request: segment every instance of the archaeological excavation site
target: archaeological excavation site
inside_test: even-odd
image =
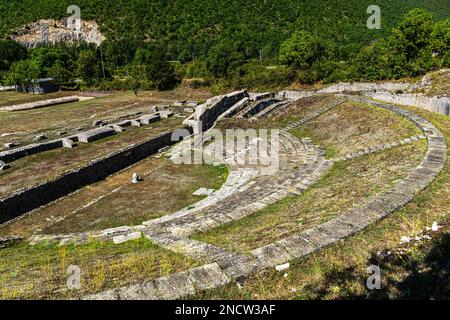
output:
[[[74,314],[99,306],[126,320],[139,306],[144,308],[143,317],[157,320],[186,319],[290,319],[303,316],[309,305],[314,317],[346,306],[345,315],[390,314],[385,307],[399,305],[404,319],[417,308],[430,314],[440,306],[432,303],[450,298],[450,0],[314,0],[189,0],[0,0],[0,308],[9,304],[15,314],[34,305],[44,306],[43,316]],[[52,308],[56,303],[64,308],[60,313]]]
[[[400,83],[343,83],[316,90],[263,92],[240,90],[216,96],[201,93],[183,99],[182,92],[69,96],[60,94],[49,99],[16,104],[1,102],[0,130],[3,149],[0,153],[0,266],[3,298],[74,299],[108,299],[259,298],[292,298],[303,289],[311,295],[319,294],[308,286],[324,280],[312,278],[312,270],[322,263],[326,269],[345,263],[363,263],[369,253],[386,247],[396,251],[400,243],[431,241],[426,228],[447,216],[449,195],[448,141],[450,137],[449,100],[416,93],[418,84]],[[67,285],[69,270],[81,270],[81,285],[75,290]],[[19,94],[4,92],[3,97],[22,98]]]

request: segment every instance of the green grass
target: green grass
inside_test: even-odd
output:
[[[305,230],[315,225],[323,223],[333,218],[354,206],[358,206],[369,198],[389,189],[397,182],[407,176],[422,160],[426,149],[426,142],[421,141],[410,145],[400,146],[384,152],[367,156],[349,161],[336,163],[315,185],[299,196],[289,196],[248,217],[234,221],[222,226],[194,236],[196,240],[211,243],[221,247],[246,253],[256,248]]]
[[[197,295],[195,299],[339,299],[372,297],[373,293],[368,291],[364,285],[368,275],[366,268],[375,262],[371,259],[374,253],[385,251],[397,251],[401,237],[405,235],[413,236],[435,221],[441,222],[449,219],[450,197],[450,164],[448,160],[445,168],[431,185],[413,199],[410,203],[379,222],[373,224],[363,231],[355,235],[304,258],[292,261],[288,270],[281,273],[271,269],[260,272],[240,282],[241,288],[233,284]],[[382,288],[386,288],[384,299],[402,297],[401,292],[389,286],[387,279],[397,278],[401,281],[409,280],[418,283],[423,283],[423,288],[418,292],[411,291],[409,298],[422,297],[422,292],[432,288],[445,288],[444,279],[434,282],[425,283],[420,282],[429,270],[429,266],[425,260],[426,254],[423,253],[432,250],[432,244],[425,244],[422,253],[418,253],[413,253],[416,264],[419,268],[416,273],[410,273],[410,267],[406,260],[393,269],[386,265],[380,264],[381,270],[386,272],[382,280]],[[446,116],[411,107],[402,107],[426,118],[438,127],[450,144],[450,119]],[[323,288],[328,288],[324,293],[319,291]],[[434,291],[435,296],[440,292]],[[448,227],[445,232],[449,234]],[[287,272],[287,277],[282,276]],[[404,256],[399,255],[400,260]]]
[[[42,244],[33,246],[22,243],[0,250],[0,299],[47,299],[76,298],[88,294],[142,281],[147,281],[199,265],[196,261],[163,249],[145,239],[140,239],[118,245],[107,243],[91,242],[85,245],[73,245],[63,246]],[[66,285],[68,277],[67,268],[71,265],[75,265],[81,268],[81,288],[77,290],[69,290]]]
[[[334,108],[314,119],[293,130],[292,134],[298,138],[310,137],[315,145],[321,145],[325,147],[327,158],[342,156],[349,153],[369,147],[400,140],[400,139],[422,133],[414,125],[407,120],[388,111],[370,105],[347,101],[338,107]]]
[[[133,166],[118,173],[104,180],[82,189],[77,192],[35,210],[32,215],[23,216],[18,220],[0,227],[0,235],[21,235],[27,237],[35,233],[56,234],[98,230],[126,225],[138,225],[145,221],[157,218],[193,204],[204,197],[194,196],[193,192],[202,187],[219,189],[227,179],[229,169],[225,166],[199,165],[175,165],[165,157],[158,158],[150,157]],[[139,172],[144,180],[137,184],[131,184],[131,177],[133,172]]]

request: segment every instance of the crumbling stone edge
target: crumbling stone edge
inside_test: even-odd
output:
[[[73,192],[85,186],[95,183],[140,161],[157,152],[162,148],[173,145],[176,141],[172,141],[173,131],[168,131],[146,141],[134,144],[121,149],[110,154],[91,161],[84,166],[68,170],[57,177],[17,191],[5,198],[0,199],[0,223],[6,222],[32,210]],[[186,130],[191,130],[187,126]]]
[[[409,120],[422,131],[428,142],[428,148],[424,159],[407,178],[397,184],[390,190],[376,197],[359,207],[352,209],[332,220],[295,235],[256,249],[251,252],[253,259],[244,259],[238,258],[222,269],[217,262],[167,276],[152,281],[114,289],[84,297],[83,299],[137,299],[141,300],[162,299],[177,299],[192,295],[200,291],[220,287],[236,279],[253,273],[263,268],[273,267],[291,260],[302,257],[334,243],[339,240],[350,236],[366,228],[371,224],[384,218],[412,200],[416,194],[425,189],[435,178],[444,167],[447,159],[447,146],[444,136],[435,126],[423,118],[393,105],[381,103],[363,98],[349,96],[348,98],[389,110]]]

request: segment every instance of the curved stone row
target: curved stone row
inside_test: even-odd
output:
[[[253,250],[252,253],[262,266],[267,267],[276,265],[297,258],[301,257],[364,229],[369,225],[385,217],[412,200],[417,193],[421,191],[432,182],[445,165],[447,154],[447,147],[445,139],[439,130],[429,122],[413,113],[391,105],[374,102],[364,98],[348,97],[357,101],[371,104],[391,111],[406,118],[418,127],[424,134],[428,141],[428,150],[423,160],[407,178],[397,184],[390,190],[370,200],[358,208],[352,209],[340,216],[328,222],[310,229],[299,234]]]
[[[7,106],[3,107],[0,107],[0,111],[19,111],[39,108],[51,106],[68,103],[77,102],[81,99],[77,96],[68,96],[70,97],[65,97],[46,100],[27,103]]]
[[[193,233],[204,231],[230,221],[242,218],[259,210],[283,198],[292,191],[298,192],[297,185],[305,186],[313,181],[311,176],[325,159],[325,154],[324,150],[313,145],[310,139],[303,139],[300,144],[296,146],[290,142],[297,139],[286,133],[280,136],[283,148],[280,152],[280,167],[277,172],[276,176],[257,176],[243,191],[236,191],[221,201],[200,210],[193,211],[181,216],[176,214],[166,216],[161,219],[148,221],[145,224],[153,229],[162,230],[178,237],[186,237]],[[153,240],[158,243],[158,237]]]
[[[276,176],[260,177],[259,169],[252,167],[235,167],[231,165],[236,159],[224,159],[230,169],[228,178],[221,188],[208,197],[192,205],[165,216],[145,222],[140,225],[132,227],[126,226],[104,230],[97,232],[86,232],[73,234],[51,235],[35,235],[28,240],[33,244],[43,242],[77,243],[81,244],[93,239],[104,241],[109,241],[124,237],[132,239],[136,232],[145,232],[148,237],[157,243],[164,245],[178,241],[195,232],[203,231],[233,220],[242,218],[255,212],[283,198],[289,194],[299,194],[305,191],[309,186],[317,181],[322,174],[332,166],[333,161],[325,160],[325,150],[313,145],[310,139],[306,138],[301,141],[291,135],[288,130],[308,121],[344,102],[344,99],[339,99],[335,104],[312,112],[303,119],[291,124],[286,128],[280,130],[281,136],[278,140],[281,146],[280,159],[280,172]],[[209,130],[200,136],[193,136],[178,143],[170,153],[172,159],[181,156],[187,144],[197,146],[209,141]],[[240,105],[240,101],[235,104]]]
[[[301,119],[288,125],[284,130],[288,131],[296,128],[307,122],[308,122],[316,118],[332,109],[337,107],[342,104],[345,100],[343,99],[339,99],[336,102],[327,106],[322,107],[308,114],[308,115]]]
[[[145,234],[155,242],[164,246],[186,237],[192,233],[202,231],[251,214],[285,197],[290,193],[298,194],[306,190],[310,184],[314,183],[324,171],[330,167],[332,162],[325,160],[325,151],[313,145],[310,139],[299,140],[285,132],[280,137],[281,146],[280,157],[280,168],[275,176],[265,176],[256,168],[238,167],[234,168],[230,166],[230,174],[222,187],[210,196],[198,202],[192,206],[187,207],[165,216],[145,222],[141,226],[129,227],[122,227],[104,230],[99,232],[90,232],[60,235],[36,235],[28,240],[32,243],[55,241],[65,244],[70,242],[79,243],[86,243],[89,239],[106,240],[112,240],[116,237],[130,235],[137,231]]]
[[[349,153],[340,157],[333,159],[334,162],[341,161],[345,161],[379,152],[393,148],[402,145],[410,144],[411,143],[426,139],[426,135],[417,135],[406,138],[401,139],[397,141],[391,143],[381,144],[369,147]]]
[[[255,121],[269,115],[270,114],[274,112],[279,110],[279,109],[288,107],[291,104],[287,101],[279,101],[281,102],[277,102],[264,109],[258,113],[252,116],[250,120]]]
[[[215,252],[212,256],[220,262],[220,256],[228,258],[228,264],[220,266],[218,262],[201,267],[201,272],[197,269],[193,269],[149,282],[120,288],[88,296],[87,299],[176,299],[187,295],[191,295],[200,290],[209,289],[221,286],[237,278],[248,275],[262,268],[270,267],[304,256],[364,229],[369,225],[385,217],[413,199],[414,195],[426,188],[435,178],[445,165],[448,150],[444,137],[436,127],[426,120],[413,113],[391,105],[379,103],[362,98],[348,97],[357,101],[371,104],[391,111],[406,118],[422,130],[428,142],[428,149],[423,160],[407,178],[397,184],[390,190],[370,200],[358,208],[354,208],[332,220],[303,232],[252,251],[253,259],[231,254],[224,251]],[[194,252],[213,250],[216,247],[190,240],[185,240],[184,246],[191,248],[198,248]],[[180,244],[181,239],[174,238],[160,244],[169,248],[173,244]],[[192,272],[201,273],[201,278],[193,277]],[[196,288],[195,283],[203,283]],[[152,238],[152,234],[147,235]],[[321,165],[327,162],[323,161]]]

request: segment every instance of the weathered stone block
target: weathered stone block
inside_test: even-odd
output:
[[[119,244],[124,243],[130,241],[139,239],[141,237],[141,233],[139,232],[135,232],[125,235],[121,235],[113,237],[113,243],[115,244]]]
[[[133,126],[138,127],[142,126],[142,123],[138,120],[132,120],[130,122],[132,127]]]
[[[293,236],[279,241],[276,243],[280,246],[294,258],[298,258],[306,255],[309,254],[314,251],[314,247],[307,241],[303,238],[297,235],[298,236]]]
[[[34,141],[39,141],[47,139],[47,137],[45,135],[41,134],[36,136],[35,136],[33,140]]]
[[[160,111],[159,114],[160,118],[168,118],[173,116],[175,114],[172,111],[168,110],[163,110],[165,111]]]
[[[100,127],[102,128],[93,129],[82,133],[78,135],[78,139],[80,142],[87,143],[93,142],[116,134],[116,131],[111,127]]]
[[[191,295],[195,294],[195,289],[191,281],[187,272],[182,272],[180,273],[176,273],[166,277],[159,278],[154,281],[155,291],[156,296],[160,299],[165,300],[172,300]]]
[[[155,122],[161,119],[162,118],[158,115],[154,114],[150,115],[145,115],[139,118],[140,122],[143,124],[147,124],[147,125],[151,123]]]
[[[197,268],[189,270],[188,273],[190,279],[195,289],[200,290],[205,290],[225,285],[229,282],[229,280],[224,273],[220,267],[216,262],[211,264],[207,265]]]
[[[62,139],[62,143],[64,148],[73,148],[74,146],[75,145],[73,140],[68,138],[64,138],[66,139]]]
[[[275,244],[271,244],[269,245],[255,249],[251,251],[252,255],[256,257],[257,259],[261,261],[262,265],[269,267],[272,267],[276,265],[284,263],[292,258],[282,247]]]
[[[11,143],[5,143],[4,146],[5,149],[9,149],[19,146],[19,144],[13,142]]]

